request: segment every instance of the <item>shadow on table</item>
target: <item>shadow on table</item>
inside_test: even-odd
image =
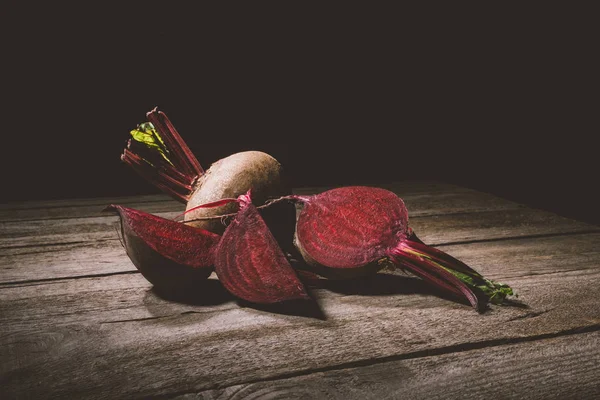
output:
[[[312,298],[309,300],[296,300],[288,301],[276,304],[261,305],[253,304],[242,301],[238,301],[238,304],[243,307],[246,307],[262,311],[283,315],[297,316],[322,320],[326,320],[327,318],[325,313],[317,301]]]
[[[218,280],[214,279],[208,279],[207,281],[192,290],[178,290],[170,291],[154,287],[148,291],[146,303],[147,307],[161,309],[156,314],[162,314],[162,308],[169,306],[162,304],[156,304],[156,298],[169,302],[192,306],[215,306],[231,302],[236,302],[240,307],[254,309],[278,314],[299,316],[324,320],[326,319],[323,311],[317,302],[313,299],[307,300],[298,300],[288,301],[277,304],[270,304],[266,305],[254,304],[236,298],[228,292]]]
[[[187,305],[204,306],[213,306],[236,300],[222,285],[217,279],[208,279],[193,289],[183,290],[173,290],[171,291],[155,287],[151,288],[151,292],[158,297],[164,300],[180,303]]]
[[[466,305],[470,307],[470,303],[464,297],[459,297],[438,288],[421,279],[407,275],[402,275],[398,273],[389,273],[381,272],[370,276],[344,280],[334,280],[320,279],[311,281],[309,285],[313,288],[325,289],[337,293],[348,295],[377,296],[402,295],[408,295],[415,294],[435,296],[453,302]],[[512,299],[504,301],[503,306],[507,306],[521,308],[529,308],[529,306],[517,300]]]
[[[275,304],[254,304],[236,298],[227,291],[217,279],[209,279],[200,286],[188,291],[168,291],[152,288],[148,293],[147,307],[163,309],[169,305],[156,303],[156,298],[179,304],[194,306],[216,306],[235,301],[240,307],[284,315],[298,316],[323,320],[327,319],[326,314],[319,304],[318,295],[315,290],[322,289],[345,295],[371,296],[416,295],[433,296],[471,307],[466,299],[445,292],[418,278],[398,273],[391,273],[381,272],[373,275],[354,279],[336,280],[325,279],[316,277],[312,279],[303,279],[311,300],[296,300]],[[504,305],[522,308],[528,308],[528,306],[516,300],[507,300]]]

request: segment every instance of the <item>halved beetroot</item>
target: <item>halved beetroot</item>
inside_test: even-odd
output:
[[[123,206],[117,205],[110,205],[105,210],[115,212],[120,216],[121,228],[125,249],[132,262],[145,278],[158,288],[169,290],[189,289],[200,282],[206,280],[213,270],[215,250],[221,237],[214,233]]]
[[[387,264],[393,264],[401,266],[427,281],[456,295],[465,298],[476,309],[483,310],[488,302],[501,303],[506,296],[514,294],[509,286],[486,279],[474,270],[450,255],[426,245],[418,240],[408,225],[408,213],[403,201],[395,193],[379,188],[358,186],[333,189],[314,196],[287,196],[281,199],[298,201],[304,205],[297,222],[295,243],[305,260],[318,273],[324,276],[336,278],[349,278],[376,272]]]
[[[237,198],[240,209],[234,219],[226,229],[216,250],[215,263],[216,274],[225,288],[235,296],[248,302],[260,304],[272,304],[295,300],[310,299],[304,287],[256,208],[252,203],[249,192]]]
[[[380,262],[387,248],[393,248],[398,241],[406,239],[408,232],[408,214],[403,201],[393,193],[383,189],[360,187],[344,187],[327,191],[315,196],[296,196],[304,205],[297,222],[296,233],[296,245],[303,257],[319,274],[331,278],[351,278],[375,272],[386,265]]]

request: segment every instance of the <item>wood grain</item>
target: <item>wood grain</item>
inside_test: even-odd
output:
[[[199,295],[193,305],[159,298],[140,275],[89,278],[0,289],[0,357],[4,360],[0,374],[4,391],[10,395],[24,394],[39,396],[45,393],[79,397],[92,393],[98,398],[162,395],[205,390],[286,376],[303,375],[316,370],[335,370],[360,366],[362,362],[377,363],[418,354],[453,352],[458,348],[474,344],[483,347],[500,343],[600,329],[600,311],[593,293],[600,284],[600,234],[509,240],[448,246],[448,250],[461,254],[466,262],[476,265],[491,277],[513,285],[528,308],[498,306],[481,316],[466,306],[439,297],[418,279],[381,275],[373,282],[330,285],[313,291],[327,319],[281,314],[238,306],[226,295],[216,304],[202,304],[206,299]],[[25,387],[33,376],[37,385]],[[207,290],[218,293],[216,282]]]
[[[103,208],[110,204],[118,204],[152,213],[182,211],[186,208],[182,203],[175,201],[164,195],[153,195],[147,196],[75,200],[62,200],[43,202],[28,202],[9,204],[0,204],[0,222],[23,221],[33,221],[50,219],[87,218],[100,216]],[[431,213],[445,213],[522,207],[521,205],[487,194],[449,184],[420,182],[398,182],[400,183],[376,185],[393,191],[411,204],[414,209],[410,212],[415,215]],[[298,194],[314,194],[329,189],[326,187],[307,187],[293,190]]]
[[[66,278],[70,277],[108,274],[136,271],[127,257],[118,239],[118,218],[114,216],[95,217],[6,222],[0,225],[0,283]],[[439,196],[429,196],[418,201],[413,208],[424,212],[410,219],[411,226],[426,243],[443,246],[452,243],[518,237],[600,231],[598,227],[558,216],[547,212],[525,208],[507,206],[484,211],[474,205],[473,212],[444,214],[446,209],[441,209]],[[458,190],[454,195],[454,202],[463,204],[462,209],[468,209],[470,192]],[[166,218],[174,218],[180,211],[156,214]]]
[[[347,400],[352,399],[407,399],[422,400],[462,399],[466,400],[489,399],[589,399],[600,398],[600,332],[577,334],[514,344],[494,346],[473,350],[461,350],[447,354],[377,363],[369,366],[314,373],[304,376],[232,386],[224,389],[212,390],[175,396],[175,400],[309,399]]]
[[[493,307],[483,316],[400,271],[385,271],[367,280],[338,282],[321,280],[310,290],[316,301],[312,308],[246,308],[225,291],[214,275],[196,293],[176,296],[156,292],[131,264],[115,235],[116,217],[97,214],[108,203],[118,203],[172,218],[183,206],[162,196],[76,200],[0,205],[0,398],[146,398],[156,396],[190,398],[468,398],[585,398],[598,394],[598,332],[600,328],[600,305],[596,295],[600,282],[600,237],[599,228],[464,188],[432,182],[408,182],[381,186],[394,191],[406,200],[413,228],[425,242],[437,245],[489,277],[514,286],[520,299],[511,306]],[[327,188],[303,188],[295,192],[304,194],[317,193]]]
[[[78,200],[72,199],[48,201],[25,202],[9,204],[0,204],[0,221],[32,221],[42,219],[60,219],[94,217],[101,215],[101,211],[109,204],[117,203],[123,205],[133,208],[145,210],[154,213],[177,210],[184,210],[185,206],[181,203],[176,201],[165,195],[151,195],[130,197],[79,199]]]
[[[38,207],[30,209],[23,208],[0,210],[0,252],[5,249],[41,246],[51,244],[67,244],[98,240],[116,239],[114,225],[118,218],[100,211],[109,203],[118,203],[167,218],[173,218],[183,212],[184,206],[165,197],[154,196],[136,202],[131,198],[114,198],[102,200],[86,200],[82,206],[76,206],[74,202],[56,202],[55,206],[45,209],[34,203]],[[463,213],[521,208],[518,204],[509,202],[490,195],[483,194],[475,191],[446,184],[403,183],[386,186],[390,189],[403,196],[410,210],[411,217],[455,213]],[[327,188],[305,188],[294,191],[303,194],[319,193]]]
[[[116,217],[102,218],[102,223],[80,226],[75,224],[79,233],[70,233],[71,225],[76,219],[68,220],[66,224],[54,223],[52,229],[45,230],[44,234],[35,235],[36,229],[23,227],[21,232],[25,231],[26,237],[0,239],[4,244],[18,240],[28,245],[0,248],[0,283],[5,283],[35,280],[54,279],[135,271],[135,268],[126,255],[118,238]],[[466,215],[456,214],[441,216],[424,216],[411,219],[411,225],[425,242],[437,246],[445,246],[454,243],[533,236],[600,231],[593,226],[541,211],[528,209],[515,209],[490,212],[474,213]]]

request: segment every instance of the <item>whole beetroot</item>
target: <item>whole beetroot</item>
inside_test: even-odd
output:
[[[165,114],[155,108],[147,114],[148,122],[143,123],[131,132],[132,137],[122,155],[121,159],[154,185],[177,200],[186,204],[186,210],[194,209],[183,216],[189,225],[221,234],[225,231],[225,225],[218,216],[235,212],[237,208],[234,204],[228,204],[218,208],[197,208],[198,205],[212,202],[225,198],[236,198],[252,188],[254,205],[261,206],[267,199],[281,196],[291,193],[290,188],[286,185],[281,164],[271,156],[261,151],[247,151],[234,154],[217,161],[205,171]],[[293,227],[295,210],[291,207],[280,207],[277,211],[271,210],[265,217],[275,231],[284,231],[289,235],[293,234]]]

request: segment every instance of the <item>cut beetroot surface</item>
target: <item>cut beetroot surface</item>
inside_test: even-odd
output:
[[[167,288],[187,287],[207,278],[213,270],[215,250],[220,239],[219,235],[127,207],[116,205],[110,205],[106,210],[115,212],[120,216],[122,233],[126,251],[131,260],[145,278],[158,287]]]
[[[304,250],[318,263],[331,268],[352,268],[371,263],[385,256],[388,249],[392,248],[401,240],[405,239],[408,233],[408,220],[407,211],[403,201],[392,192],[377,188],[356,186],[335,189],[304,199],[305,204],[297,223],[297,238]]]
[[[310,299],[303,286],[281,249],[254,205],[250,203],[248,196],[240,196],[240,210],[235,218],[227,228],[217,248],[215,260],[215,265],[217,276],[226,289],[239,298],[252,303],[263,304],[270,304],[293,300]]]

